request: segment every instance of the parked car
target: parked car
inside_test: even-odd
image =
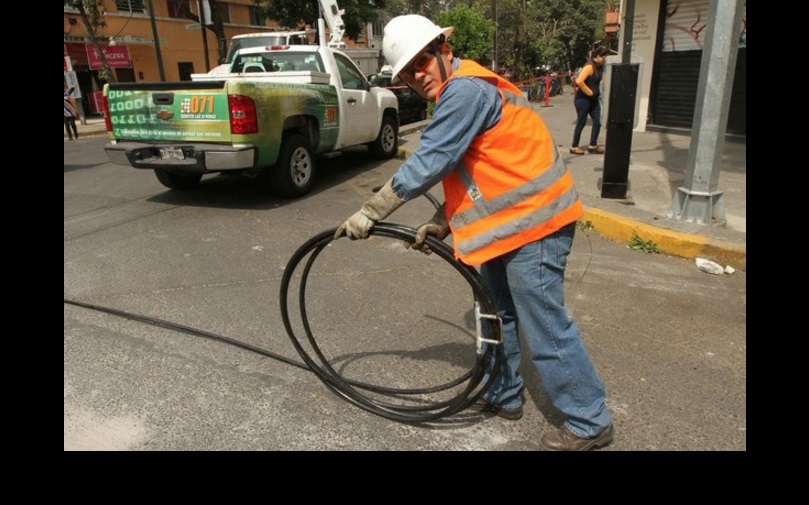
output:
[[[369,81],[372,86],[377,86],[384,87],[392,91],[396,95],[398,102],[400,125],[423,120],[427,118],[427,110],[428,102],[410,88],[400,79],[392,80],[389,66],[385,66],[380,73],[367,75]]]

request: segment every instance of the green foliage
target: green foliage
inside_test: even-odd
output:
[[[343,17],[348,38],[355,40],[361,35],[366,23],[380,21],[384,24],[393,17],[404,14],[422,14],[439,25],[456,27],[449,43],[457,56],[477,61],[487,66],[491,63],[496,40],[498,67],[508,67],[516,80],[536,76],[545,68],[555,71],[573,70],[584,63],[594,47],[604,40],[604,14],[607,9],[616,7],[616,0],[357,0],[338,0],[339,7],[345,10]],[[287,1],[269,0],[253,0],[267,16],[282,26],[296,29],[315,22],[319,13],[318,0]]]
[[[270,0],[253,0],[264,15],[278,23],[279,25],[293,29],[299,29],[308,23],[316,28],[316,21],[320,15],[319,1],[315,0],[295,1],[297,2]],[[338,6],[346,12],[342,16],[345,29],[345,35],[350,39],[356,41],[364,32],[365,25],[370,22],[374,22],[381,19],[387,4],[388,0],[374,0],[370,2],[366,0],[338,0]]]
[[[593,225],[591,221],[588,220],[584,221],[579,220],[576,224],[576,229],[584,232],[589,234],[593,229]]]
[[[98,71],[98,77],[101,81],[105,81],[110,82],[114,81],[114,76],[110,68],[102,68],[102,69]]]
[[[98,33],[99,29],[105,27],[106,23],[100,11],[101,4],[101,0],[64,0],[64,6],[77,9],[90,39],[96,51],[100,56],[103,69],[99,74],[99,77],[104,80],[114,82],[115,79],[108,62],[104,54],[99,45],[99,38]]]
[[[496,0],[468,0],[469,4],[486,14],[488,20],[496,20],[497,62],[499,67],[508,67],[516,80],[536,76],[539,69],[549,68],[554,71],[564,71],[574,69],[583,64],[591,51],[604,37],[604,13],[608,6],[616,2],[609,0]],[[496,16],[494,10],[496,4]]]
[[[453,26],[454,30],[449,42],[454,54],[462,58],[483,62],[489,59],[494,33],[494,24],[487,16],[485,12],[481,12],[478,8],[458,5],[448,11],[442,12],[435,16],[434,22],[440,26]]]
[[[649,240],[644,240],[636,234],[634,234],[632,239],[627,247],[633,250],[641,251],[647,253],[660,253],[660,252],[657,246],[653,241]]]

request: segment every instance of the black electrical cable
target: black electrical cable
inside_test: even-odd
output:
[[[136,314],[121,310],[65,298],[63,303],[101,312],[171,330],[178,331],[198,336],[225,343],[278,360],[285,363],[306,370],[310,370],[306,364],[272,352],[231,338],[177,323],[164,320],[157,318]]]
[[[324,231],[305,242],[293,255],[286,266],[282,280],[279,299],[284,326],[296,349],[304,361],[326,386],[343,398],[361,408],[386,418],[403,422],[427,422],[454,414],[468,407],[484,394],[497,374],[487,371],[498,370],[502,362],[502,345],[487,344],[482,346],[482,354],[477,354],[473,367],[458,379],[447,384],[428,389],[404,389],[388,388],[344,379],[331,365],[318,346],[308,322],[306,310],[306,288],[308,275],[316,258],[334,239],[336,228]],[[457,261],[448,245],[429,235],[426,241],[433,253],[445,260],[458,271],[472,288],[480,313],[488,317],[480,317],[480,326],[485,339],[497,342],[502,342],[502,330],[496,315],[496,308],[478,272],[474,269]],[[309,345],[318,359],[313,359],[296,336],[289,317],[288,304],[290,283],[297,267],[308,256],[300,280],[298,299],[301,322]],[[468,382],[461,392],[449,400],[429,402],[421,405],[407,405],[385,402],[363,394],[361,390],[392,396],[422,395],[426,393],[441,391],[464,384]],[[412,243],[415,239],[416,230],[396,224],[380,222],[371,229],[371,234]]]
[[[498,370],[502,362],[502,345],[483,344],[483,354],[477,354],[474,366],[460,377],[448,383],[428,388],[398,389],[369,384],[344,378],[334,370],[316,343],[307,319],[305,306],[306,282],[310,270],[319,254],[333,239],[336,228],[319,233],[302,245],[291,258],[282,279],[280,300],[282,316],[287,333],[305,363],[298,362],[281,355],[226,337],[180,324],[111,308],[65,298],[64,303],[95,310],[130,319],[227,343],[313,372],[333,391],[355,405],[378,415],[401,422],[423,422],[435,420],[464,410],[485,393],[497,373],[486,374],[488,370]],[[479,331],[489,341],[502,342],[502,329],[496,316],[496,309],[477,271],[455,260],[452,248],[428,235],[427,244],[433,252],[454,267],[470,285],[480,314]],[[289,284],[296,267],[309,254],[302,276],[299,295],[299,308],[304,329],[309,343],[323,366],[320,366],[309,356],[295,335],[290,322],[287,307]],[[373,399],[360,393],[359,389],[398,398],[436,393],[460,386],[468,381],[461,393],[446,401],[422,401],[421,405],[392,404]],[[411,242],[415,241],[415,229],[380,221],[372,230],[371,234]],[[428,198],[437,207],[441,204],[434,198]]]

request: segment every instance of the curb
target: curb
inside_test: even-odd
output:
[[[93,137],[96,136],[106,135],[106,130],[101,130],[97,131],[95,130],[91,130],[89,131],[79,132],[80,136],[79,138]],[[68,139],[67,134],[64,134],[64,139],[66,140]]]
[[[659,252],[689,259],[701,257],[715,261],[723,265],[729,265],[738,270],[746,271],[746,246],[732,242],[684,232],[647,224],[639,220],[631,219],[587,204],[588,198],[582,198],[585,211],[580,221],[589,222],[595,232],[607,239],[615,242],[629,244],[636,235],[644,240],[653,242]],[[412,153],[409,149],[400,147],[397,159],[407,159]]]
[[[581,221],[590,223],[595,231],[607,239],[621,243],[630,243],[636,235],[644,240],[653,242],[660,252],[689,259],[700,257],[713,260],[723,265],[730,265],[739,270],[746,271],[746,246],[708,237],[681,232],[647,224],[596,208],[585,206],[585,211]]]

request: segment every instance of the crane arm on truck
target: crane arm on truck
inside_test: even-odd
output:
[[[345,33],[345,26],[341,16],[345,13],[344,9],[340,9],[336,0],[319,0],[320,7],[323,18],[328,25],[330,32],[330,36],[328,42],[328,46],[333,48],[344,49],[346,48],[343,38]]]

